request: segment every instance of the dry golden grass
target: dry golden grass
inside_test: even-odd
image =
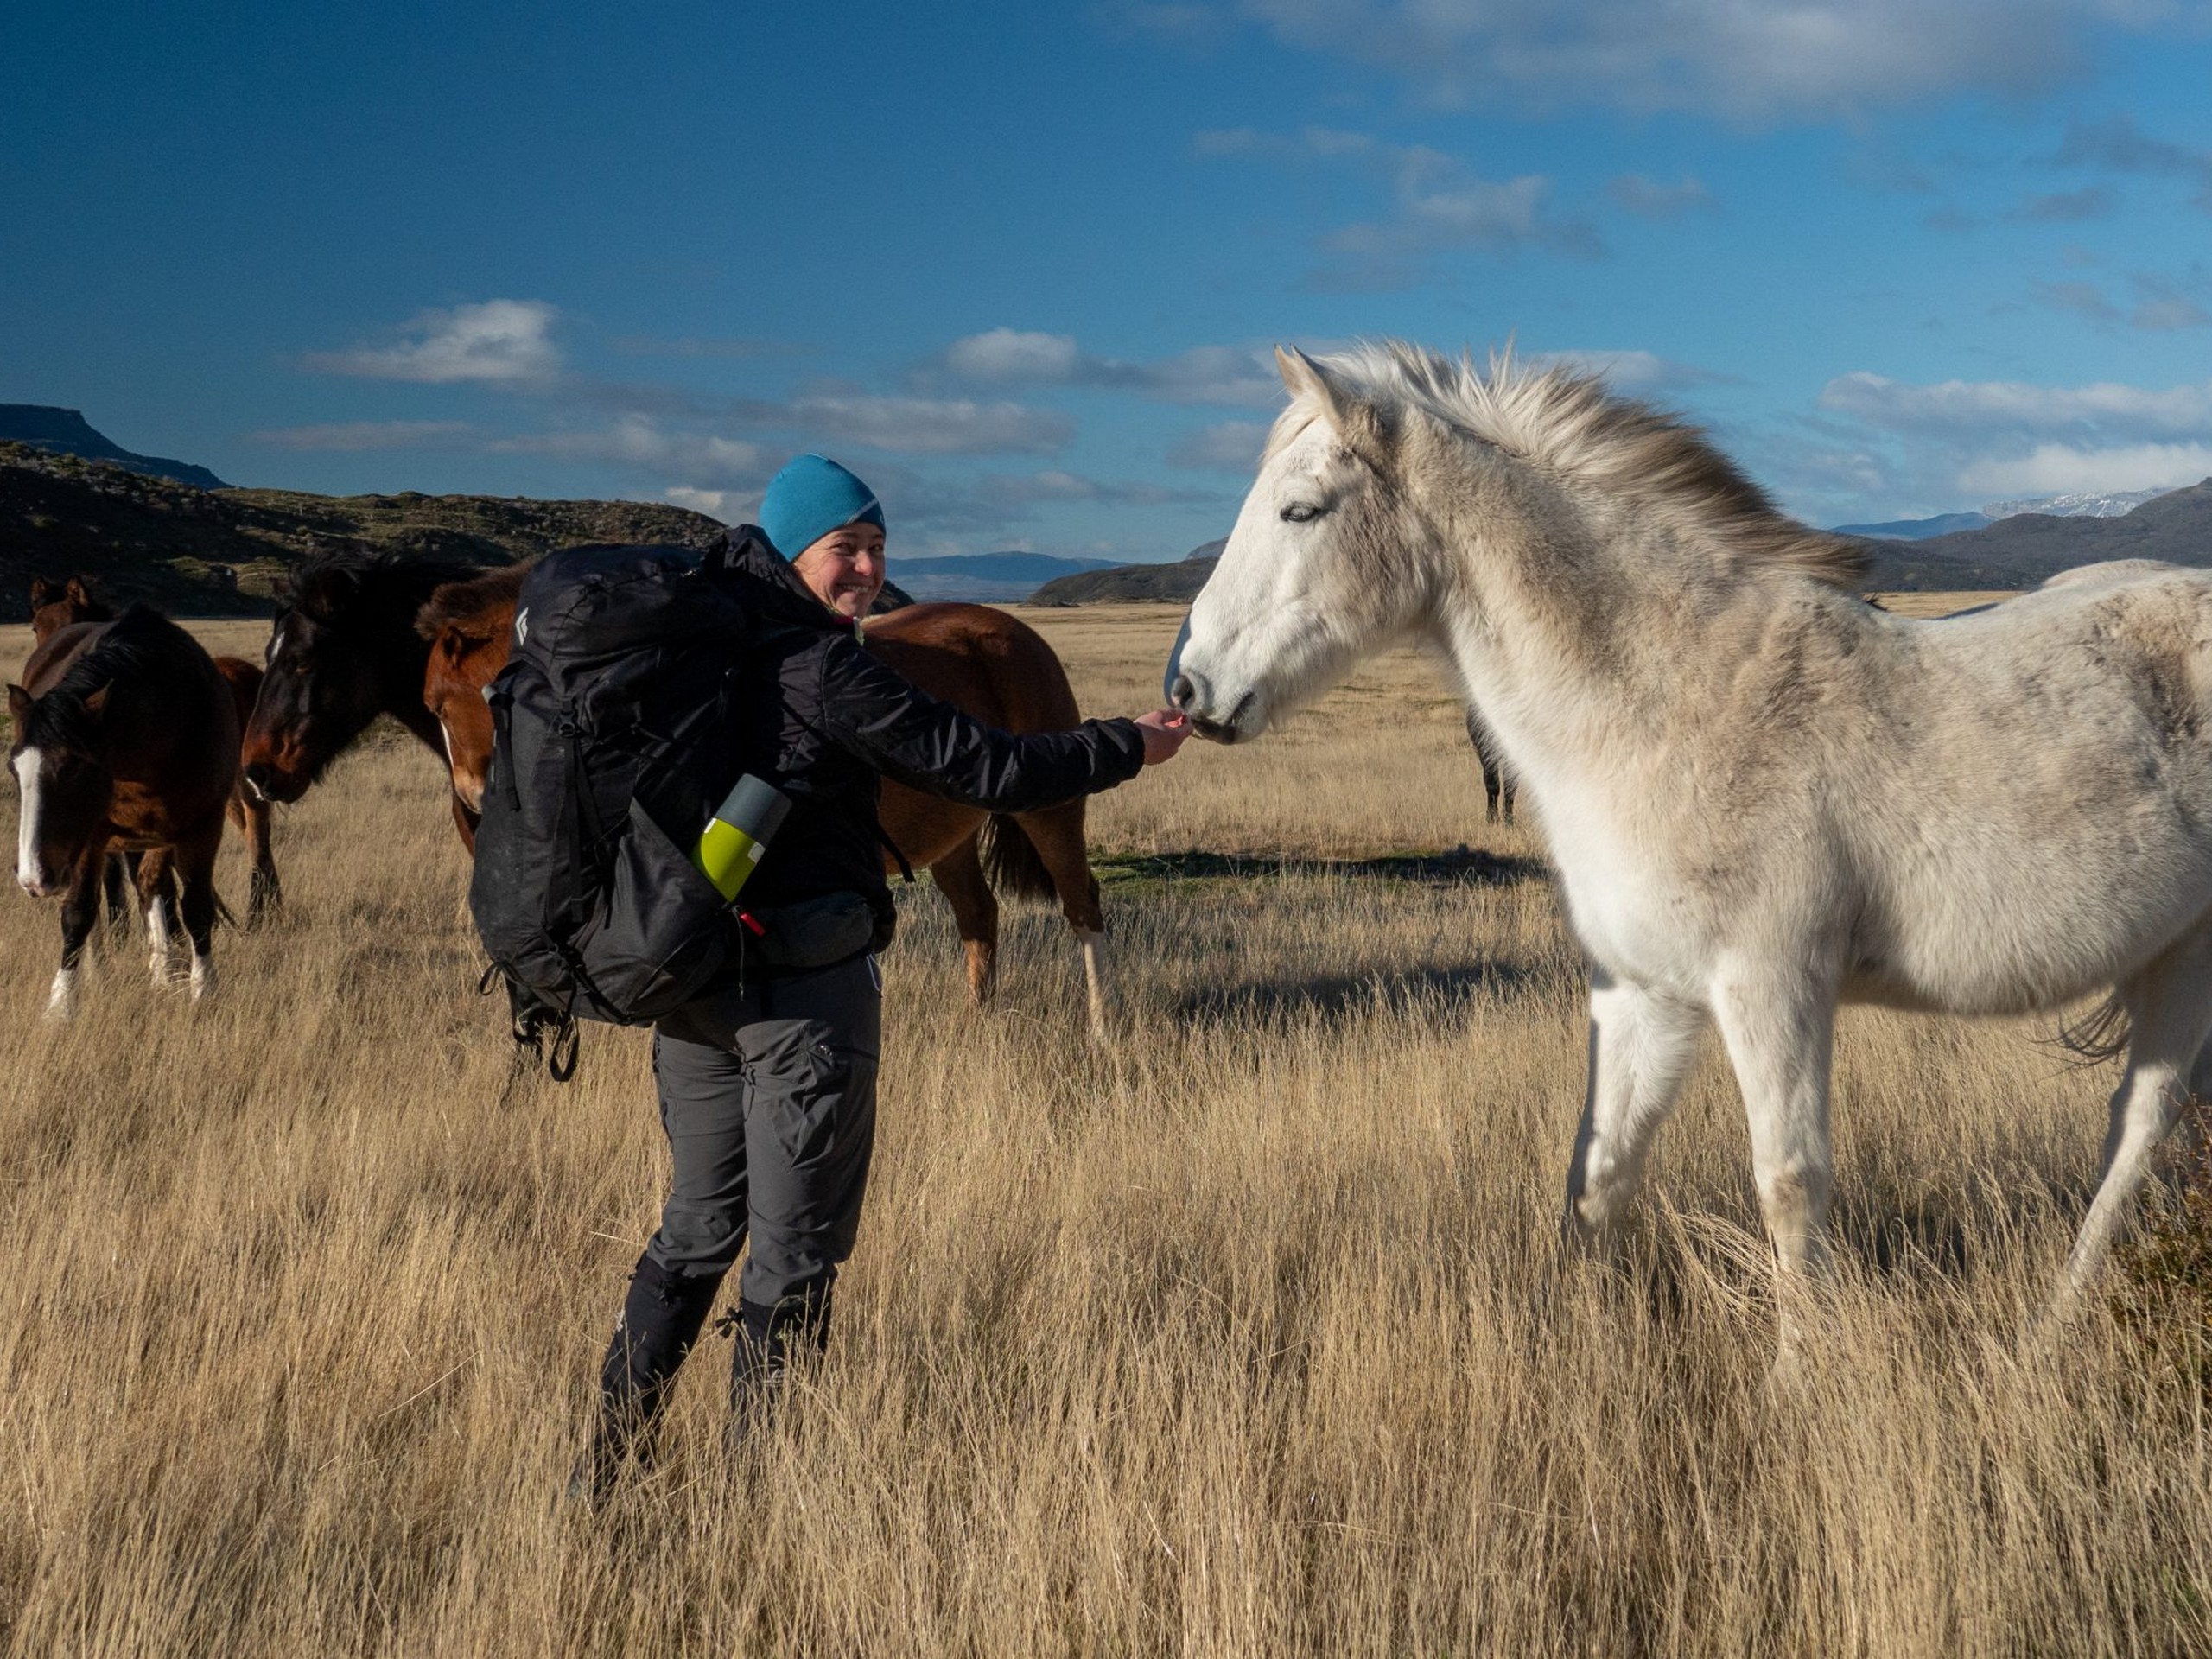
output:
[[[1072,957],[1053,915],[1011,913],[1001,1006],[969,1011],[943,906],[921,890],[891,956],[878,1175],[830,1349],[770,1433],[733,1462],[716,1446],[726,1350],[709,1343],[678,1390],[671,1465],[598,1517],[557,1506],[601,1346],[666,1176],[641,1037],[592,1032],[577,1082],[499,1095],[506,1057],[458,907],[466,874],[430,757],[394,739],[363,749],[276,825],[291,912],[274,931],[221,936],[222,1000],[200,1010],[147,987],[137,946],[96,964],[76,1027],[38,1025],[58,925],[51,905],[0,903],[0,1014],[10,1055],[0,1095],[0,1630],[12,1653],[2187,1654],[2211,1643],[2212,1510],[2197,1338],[2088,1314],[2056,1348],[2020,1343],[2092,1178],[2107,1078],[2069,1070],[2034,1039],[2047,1028],[1848,1015],[1839,1050],[1840,1279],[1827,1313],[1830,1350],[1799,1397],[1764,1396],[1771,1313],[1736,1091],[1711,1058],[1662,1143],[1631,1272],[1559,1268],[1552,1233],[1584,1061],[1578,962],[1545,880],[1509,862],[1491,882],[1397,880],[1360,860],[1470,840],[1524,858],[1532,842],[1480,829],[1480,788],[1451,705],[1412,663],[1386,662],[1281,736],[1245,751],[1199,750],[1106,798],[1096,817],[1130,1030],[1110,1056],[1086,1049]],[[1089,709],[1131,711],[1154,700],[1170,613],[1025,613],[1067,652]],[[1177,877],[1189,849],[1250,855],[1236,879]]]
[[[2001,603],[2018,595],[2014,590],[1978,590],[1955,592],[1896,592],[1870,595],[1883,608],[1898,615],[1926,619],[1947,617],[1963,610]]]

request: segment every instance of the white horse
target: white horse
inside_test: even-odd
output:
[[[1692,428],[1572,373],[1453,359],[1392,342],[1321,359],[1277,353],[1292,400],[1168,670],[1169,695],[1207,737],[1244,742],[1338,681],[1357,658],[1411,639],[1446,658],[1537,810],[1592,976],[1589,1089],[1567,1181],[1569,1238],[1607,1239],[1710,1020],[1718,1026],[1745,1096],[1763,1213],[1785,1276],[1823,1266],[1832,1173],[1828,1099],[1834,1014],[1840,999],[1985,1015],[2043,1010],[2107,987],[2133,1036],[2111,1112],[2103,1180],[2080,1230],[2054,1307],[2061,1312],[2092,1278],[2190,1089],[2212,1087],[2200,1060],[2212,1007],[2212,573],[2137,562],[2069,576],[1982,615],[1931,623],[1880,613],[1847,591],[1861,566],[1854,544],[1789,521]],[[1785,1296],[1781,1361],[1797,1349]]]

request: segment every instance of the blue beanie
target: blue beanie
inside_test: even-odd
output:
[[[884,516],[877,498],[858,477],[834,461],[816,454],[804,454],[789,461],[767,486],[760,512],[760,526],[776,551],[787,561],[796,557],[816,541],[847,525],[864,522],[884,527]]]

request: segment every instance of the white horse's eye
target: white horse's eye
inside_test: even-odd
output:
[[[1300,503],[1294,503],[1282,508],[1280,516],[1282,521],[1292,523],[1306,523],[1320,517],[1325,509],[1319,505]]]

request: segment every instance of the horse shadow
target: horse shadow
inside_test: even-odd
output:
[[[1239,880],[1286,876],[1331,876],[1399,882],[1431,887],[1503,887],[1546,877],[1548,868],[1541,860],[1522,855],[1497,854],[1462,844],[1449,851],[1384,855],[1362,859],[1337,859],[1280,855],[1230,854],[1198,850],[1101,857],[1093,861],[1103,880],[1174,881],[1188,880]]]
[[[1503,995],[1528,982],[1533,977],[1526,967],[1500,960],[1481,959],[1363,975],[1275,976],[1211,986],[1172,1000],[1167,1006],[1178,1019],[1194,1024],[1269,1022],[1310,1014],[1332,1020],[1378,1004],[1427,1003],[1448,1014],[1484,995]]]

